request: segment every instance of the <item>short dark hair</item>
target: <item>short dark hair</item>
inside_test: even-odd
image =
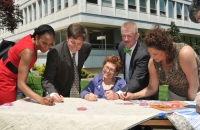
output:
[[[195,16],[200,10],[200,0],[193,0],[192,4],[189,6],[189,16],[192,22],[196,23],[200,23],[196,20]]]
[[[73,23],[72,25],[71,23],[67,29],[67,34],[69,39],[71,37],[75,39],[76,39],[80,37],[80,39],[81,37],[83,41],[84,41],[87,35],[87,29],[85,27],[78,23]]]
[[[32,36],[34,39],[37,34],[39,37],[47,33],[48,34],[53,35],[55,38],[55,32],[53,28],[49,25],[45,24],[41,25],[37,28],[34,29],[34,32]]]

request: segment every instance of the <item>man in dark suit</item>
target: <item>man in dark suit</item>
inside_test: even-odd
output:
[[[85,62],[89,55],[91,50],[91,46],[89,43],[83,42],[87,36],[87,32],[86,28],[81,25],[77,23],[70,25],[67,30],[66,41],[63,42],[58,44],[54,47],[48,52],[46,66],[44,74],[42,77],[42,86],[46,94],[48,94],[53,97],[55,102],[61,102],[63,99],[63,97],[73,97],[75,96],[69,96],[73,93],[72,90],[77,91],[78,91],[78,93],[75,97],[79,97],[80,88],[81,70],[83,66],[84,62]],[[79,79],[76,82],[75,79]],[[74,88],[72,87],[75,86]]]
[[[123,63],[122,72],[123,70],[124,77],[127,83],[127,84],[122,90],[117,92],[118,96],[117,97],[116,93],[110,92],[110,95],[108,99],[111,100],[118,99],[119,96],[121,99],[124,99],[122,95],[123,93],[121,92],[129,92],[134,93],[139,91],[143,89],[147,86],[149,82],[148,65],[148,64],[150,57],[147,50],[146,46],[140,41],[138,40],[139,36],[137,25],[133,22],[125,22],[121,27],[121,31],[122,39],[123,41],[119,44],[118,49],[119,55]],[[155,99],[158,97],[153,97],[151,98],[147,98],[150,99]]]

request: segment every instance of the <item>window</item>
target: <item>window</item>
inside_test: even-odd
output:
[[[97,0],[87,0],[88,4],[89,3],[97,4]]]
[[[57,11],[61,10],[61,0],[57,0]]]
[[[128,0],[128,8],[131,9],[136,10],[136,1],[134,0]]]
[[[160,0],[160,16],[166,16],[166,1],[164,0]]]
[[[27,24],[27,8],[24,9],[24,15],[25,13],[24,17],[25,15],[25,24]]]
[[[34,19],[35,21],[36,19],[36,3],[34,3],[33,6],[33,12],[34,14],[33,13]]]
[[[68,6],[68,0],[65,0],[65,8],[69,7]]]
[[[168,3],[169,17],[170,18],[174,18],[174,2],[170,1]]]
[[[45,10],[45,16],[49,15],[48,14],[48,0],[44,0]]]
[[[188,15],[189,17],[188,10],[188,5],[184,5],[184,20],[189,20]]]
[[[157,0],[151,0],[150,3],[150,13],[153,14],[157,14],[157,8],[156,3],[157,5]]]
[[[102,5],[105,6],[112,7],[112,0],[102,0]]]
[[[124,0],[116,0],[116,8],[119,8],[124,9]]]
[[[66,41],[66,39],[67,29],[63,29],[62,31],[61,29],[61,42]]]
[[[177,3],[177,19],[181,19],[182,17],[181,13],[182,11],[182,5],[179,3]]]
[[[60,33],[60,31],[56,31],[55,34],[55,45],[61,42]]]
[[[42,1],[38,1],[39,5],[39,11],[40,13],[39,18],[42,18]]]
[[[73,0],[73,4],[77,4],[77,0]]]
[[[51,0],[51,13],[54,13],[54,0]]]
[[[140,0],[140,12],[146,12],[146,0]]]
[[[31,23],[32,19],[32,11],[31,6],[28,7],[29,11],[29,20]]]

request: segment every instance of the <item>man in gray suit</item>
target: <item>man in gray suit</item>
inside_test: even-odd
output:
[[[126,98],[125,97],[122,92],[129,92],[134,93],[139,91],[143,89],[148,86],[149,81],[148,64],[150,57],[146,47],[142,42],[138,40],[139,36],[137,25],[133,22],[125,22],[121,27],[121,31],[122,39],[123,41],[119,44],[118,49],[119,55],[122,61],[123,61],[123,65],[122,70],[124,75],[125,81],[126,79],[127,84],[122,90],[117,92],[117,93],[110,92],[110,96],[108,96],[107,100],[113,100],[118,98],[117,94],[119,94],[119,97],[122,99]],[[157,99],[157,96],[153,97],[147,99]]]
[[[55,102],[61,102],[63,99],[63,97],[70,97],[70,92],[75,79],[76,79],[75,73],[79,72],[78,73],[77,79],[79,80],[77,89],[80,93],[80,88],[81,70],[83,66],[84,63],[88,57],[90,53],[91,49],[91,45],[88,43],[84,42],[85,39],[87,35],[87,31],[86,28],[81,25],[77,23],[76,23],[69,25],[69,26],[67,30],[66,41],[63,42],[58,44],[54,47],[48,52],[46,66],[44,74],[42,77],[42,86],[46,94],[48,94],[53,97]],[[72,55],[75,54],[75,58],[73,61]],[[77,68],[77,71],[74,69]]]

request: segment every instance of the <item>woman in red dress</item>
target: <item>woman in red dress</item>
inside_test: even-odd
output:
[[[29,71],[33,66],[37,59],[37,50],[39,50],[43,53],[49,50],[50,47],[52,47],[55,36],[55,34],[54,30],[51,26],[44,24],[35,29],[33,35],[30,34],[21,39],[11,48],[9,50],[0,60],[0,105],[1,105],[5,103],[12,102],[16,100],[16,90],[17,90],[16,86],[17,86],[19,90],[27,96],[33,99],[39,103],[45,105],[53,105],[53,100],[50,96],[42,97],[40,96],[34,92],[26,85],[26,81],[28,76]]]

